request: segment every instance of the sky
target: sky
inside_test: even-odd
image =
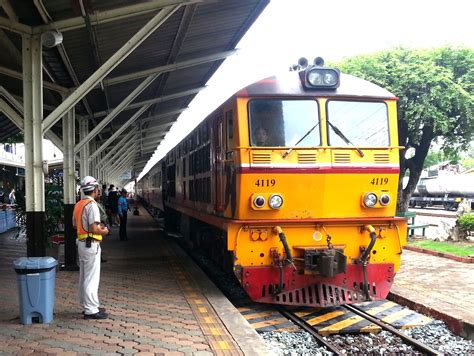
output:
[[[474,0],[398,0],[394,1],[380,0],[272,0],[238,45],[238,54],[228,58],[207,84],[207,88],[198,94],[185,112],[177,120],[139,177],[143,176],[149,169],[210,113],[235,92],[251,83],[286,70],[301,57],[306,57],[311,62],[315,56],[321,56],[328,62],[336,62],[346,57],[374,52],[399,46],[418,48],[440,47],[447,44],[454,45],[461,45],[474,48],[474,28],[473,24]],[[52,159],[52,150],[46,150],[47,159]]]
[[[373,0],[333,0],[329,1],[307,0],[272,0],[237,46],[239,50],[237,54],[227,59],[207,84],[207,88],[197,95],[189,107],[178,119],[139,176],[140,178],[212,111],[239,89],[253,82],[286,70],[301,57],[305,57],[311,62],[314,57],[321,56],[328,62],[336,62],[344,58],[360,54],[372,53],[399,46],[414,48],[427,48],[438,47],[449,44],[474,48],[474,27],[473,22],[474,0],[399,0],[395,1]]]

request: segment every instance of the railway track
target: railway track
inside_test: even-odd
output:
[[[382,321],[372,316],[359,308],[352,305],[346,305],[343,307],[379,326],[383,329],[390,332],[395,335],[399,337],[406,343],[412,346],[417,350],[425,353],[428,355],[443,355],[443,354],[433,349],[427,345],[423,344],[416,340],[406,335],[401,331]]]
[[[406,335],[392,326],[372,316],[359,308],[352,305],[345,305],[344,308],[378,326],[382,329],[389,332],[403,340],[407,344],[413,347],[415,350],[427,355],[443,355],[443,354],[420,342]],[[342,355],[346,354],[342,349],[334,344],[326,338],[320,335],[317,330],[304,319],[291,311],[282,307],[277,307],[278,311],[285,317],[314,337],[320,345],[326,347],[328,351],[332,352],[336,355]]]

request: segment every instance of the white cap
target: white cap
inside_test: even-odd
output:
[[[99,187],[99,184],[95,178],[91,176],[87,176],[82,179],[80,188],[84,193],[87,192],[93,191],[95,188]]]

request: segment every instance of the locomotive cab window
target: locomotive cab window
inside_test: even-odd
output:
[[[250,137],[252,146],[285,147],[312,147],[320,145],[319,114],[318,103],[313,100],[253,100],[249,103]]]
[[[388,113],[386,104],[382,102],[337,101],[329,101],[327,105],[328,137],[330,146],[346,146],[352,144],[357,147],[368,147],[373,146],[377,147],[390,146],[389,138]]]

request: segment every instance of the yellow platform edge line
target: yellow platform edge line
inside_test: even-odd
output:
[[[214,322],[214,318],[210,317],[205,317],[203,318],[205,322],[205,323],[210,324]]]
[[[228,342],[224,341],[217,341],[218,348],[216,349],[227,350],[231,349],[230,344],[229,346]]]
[[[216,336],[218,335],[222,335],[221,331],[219,330],[221,329],[215,328],[209,328],[212,335]]]

